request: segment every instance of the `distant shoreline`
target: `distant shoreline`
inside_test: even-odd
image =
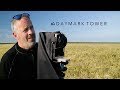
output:
[[[93,43],[93,44],[96,43],[101,44],[106,43],[107,44],[111,44],[115,43],[116,44],[120,44],[120,42],[66,42],[69,43],[90,43],[88,44]],[[14,43],[0,43],[1,44],[16,44]],[[37,43],[38,43],[38,42],[37,41]]]
[[[14,43],[0,43],[1,44],[16,44]]]
[[[93,44],[91,43],[95,44],[93,43],[103,44],[103,43],[107,44],[111,44],[115,43],[116,44],[120,44],[120,42],[67,42],[70,43],[87,43],[91,44],[89,43]]]

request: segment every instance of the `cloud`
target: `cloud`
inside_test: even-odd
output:
[[[12,35],[7,34],[6,37],[9,38],[13,38]]]

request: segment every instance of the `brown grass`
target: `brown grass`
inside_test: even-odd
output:
[[[67,64],[68,70],[65,72],[66,74],[65,78],[68,79],[107,79],[105,78],[112,79],[116,79],[120,78],[120,48],[120,44],[103,44],[105,43],[100,44],[94,43],[95,44],[81,43],[68,43],[65,49],[65,56],[71,59],[70,60],[70,61],[68,65]]]
[[[67,66],[67,71],[65,71],[65,79],[120,79],[120,44],[111,44],[103,43],[99,44],[95,43],[68,43],[65,49],[65,57],[70,59],[70,61],[68,65]],[[14,45],[12,44],[0,44],[0,59],[4,53],[11,47]]]

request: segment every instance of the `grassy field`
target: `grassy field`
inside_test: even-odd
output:
[[[71,59],[70,60],[70,61],[68,65],[67,64],[68,70],[67,69],[66,74],[65,78],[68,79],[108,79],[120,79],[120,44],[115,44],[109,43],[111,44],[105,43],[68,43],[65,49],[65,56]]]
[[[68,43],[65,49],[65,57],[70,59],[70,61],[68,65],[67,66],[68,69],[67,70],[65,73],[65,79],[120,79],[120,45],[119,43],[115,44],[116,43]],[[4,53],[11,47],[14,45],[12,44],[0,44],[0,59]]]
[[[15,44],[0,44],[0,61],[1,59],[1,58],[6,51],[14,45]]]

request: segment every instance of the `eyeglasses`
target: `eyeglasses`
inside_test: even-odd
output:
[[[13,17],[13,19],[19,20],[23,17],[28,17],[29,19],[30,15],[28,13],[24,13],[22,14],[18,14]]]

